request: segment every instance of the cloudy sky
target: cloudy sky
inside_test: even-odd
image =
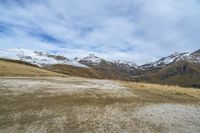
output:
[[[81,57],[93,53],[106,59],[122,59],[135,62],[140,64],[152,61],[175,52],[180,52],[193,51],[200,48],[200,0],[0,0],[0,49],[15,48],[21,48],[37,50],[63,54],[70,58],[77,56]]]

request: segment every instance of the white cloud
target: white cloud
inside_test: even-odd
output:
[[[146,63],[177,51],[192,51],[199,48],[199,40],[200,30],[199,26],[200,20],[200,2],[196,0],[169,0],[165,1],[157,0],[103,0],[69,0],[65,1],[61,0],[43,0],[29,1],[29,2],[21,0],[19,2],[11,0],[8,0],[6,5],[5,1],[0,2],[0,26],[2,25],[11,29],[13,33],[9,35],[0,35],[0,48],[9,48],[18,47],[50,51],[55,50],[66,55],[71,58],[75,56],[85,56],[86,54],[93,53],[108,59],[114,59],[118,58],[133,61],[139,64]],[[40,32],[56,39],[60,41],[60,43],[53,42],[33,36],[28,32]]]

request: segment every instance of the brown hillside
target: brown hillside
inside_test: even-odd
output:
[[[192,63],[181,61],[183,62],[180,62],[174,63],[157,71],[158,72],[148,73],[148,77],[147,81],[153,82],[156,83],[165,84],[176,85],[188,87],[192,86],[195,84],[200,84],[200,64],[196,63]]]
[[[62,74],[60,74],[46,70],[40,68],[33,65],[31,65],[27,63],[19,61],[9,60],[4,60],[6,59],[2,60],[0,58],[0,76],[65,76]]]

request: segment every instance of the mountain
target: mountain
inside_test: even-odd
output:
[[[84,57],[84,58],[79,60],[79,62],[87,66],[88,66],[94,70],[100,73],[100,76],[104,78],[113,79],[127,80],[131,80],[132,76],[133,75],[137,73],[137,67],[135,63],[132,63],[124,61],[119,60],[115,61],[109,61],[101,58],[93,54],[88,55],[90,56]]]
[[[135,65],[131,65],[127,63],[121,61],[121,62],[108,61],[98,57],[96,55],[92,54],[86,57],[79,59],[81,58],[75,58],[71,60],[64,56],[60,55],[51,54],[44,52],[35,51],[24,49],[9,49],[5,50],[0,50],[0,58],[5,59],[19,60],[20,61],[25,62],[53,71],[70,75],[87,77],[96,78],[118,79],[126,80],[130,78],[130,72],[131,74],[134,68],[135,70]]]
[[[156,83],[161,84],[174,85],[185,86],[183,87],[199,86],[200,84],[200,64],[198,63],[184,61],[180,61],[171,64],[165,67],[163,67],[157,70],[151,71],[147,71],[142,74],[144,75],[141,75],[142,79],[139,79],[142,81]]]
[[[198,50],[192,53],[176,53],[166,57],[162,58],[159,60],[155,62],[143,65],[139,67],[141,71],[140,75],[138,80],[147,82],[151,82],[155,83],[164,84],[177,85],[187,87],[192,87],[190,86],[196,87],[200,87],[200,50]]]
[[[200,49],[194,52],[189,55],[188,60],[191,62],[200,63]]]
[[[164,57],[157,61],[151,63],[145,64],[139,67],[142,69],[145,69],[158,68],[164,67],[168,65],[181,60],[185,60],[185,58],[187,58],[190,53],[175,53],[166,57]]]
[[[134,63],[123,60],[115,60],[109,61],[101,58],[93,54],[88,55],[90,56],[85,57],[82,59],[75,58],[75,60],[78,60],[79,62],[88,66],[99,66],[103,64],[104,63],[109,64],[107,65],[112,65],[110,64],[117,66],[125,67],[128,68],[132,67],[136,67],[138,66]]]
[[[41,67],[46,65],[59,64],[65,64],[74,66],[83,67],[88,67],[74,60],[70,60],[67,58],[63,56],[50,54],[45,52],[41,52],[35,51],[24,49],[13,49],[1,50],[0,48],[0,58],[10,59],[23,61],[26,62],[33,64],[34,64]]]
[[[84,57],[84,58],[79,60],[79,62],[88,66],[95,66],[100,64],[100,63],[104,60],[100,58],[93,54],[88,55],[90,56]]]
[[[91,54],[85,57],[81,58],[75,58],[71,60],[66,57],[61,55],[57,55],[44,52],[41,52],[23,49],[8,49],[6,50],[0,50],[0,56],[1,60],[6,60],[12,62],[35,67],[39,67],[45,69],[55,72],[70,75],[86,77],[90,78],[109,79],[124,80],[142,82],[146,82],[162,84],[175,85],[183,86],[187,87],[191,87],[191,86],[200,88],[200,49],[194,52],[188,53],[175,53],[166,57],[162,58],[157,61],[142,65],[143,66],[138,66],[134,63],[123,60],[106,60],[95,55]]]
[[[114,60],[113,62],[117,65],[121,66],[119,65],[121,65],[129,67],[133,67],[137,68],[138,67],[135,63],[126,61],[127,60]]]
[[[161,58],[160,60],[140,66],[141,69],[148,69],[161,68],[171,64],[174,63],[181,61],[191,62],[196,63],[200,63],[200,49],[192,53],[175,53],[169,56]]]
[[[111,79],[130,80],[131,78],[131,74],[136,72],[137,71],[135,67],[137,66],[133,63],[128,62],[130,63],[120,61],[120,62],[113,61],[109,61],[101,58],[93,54],[91,54],[87,56],[82,58],[75,58],[73,59],[83,65],[88,66],[86,67],[82,67],[82,68],[75,66],[64,64],[56,64],[46,65],[45,67],[46,69],[62,73],[66,74],[71,75],[86,77],[94,78],[107,79]]]

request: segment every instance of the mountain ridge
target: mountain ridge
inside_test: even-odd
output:
[[[8,50],[0,50],[0,58],[19,60],[25,62],[53,71],[69,75],[79,76],[92,78],[109,79],[124,80],[140,82],[148,82],[162,84],[166,84],[183,86],[190,87],[194,85],[199,87],[200,81],[200,50],[195,51],[190,53],[175,53],[171,55],[162,58],[154,62],[149,63],[139,66],[134,63],[123,60],[115,60],[109,61],[92,54],[82,58],[75,58],[71,60],[64,56],[60,55],[50,54],[45,52],[41,52],[23,49],[10,49]]]
[[[152,67],[157,68],[166,66],[172,63],[180,61],[184,61],[193,62],[200,63],[200,49],[194,52],[177,53],[177,52],[168,56],[162,58],[157,61],[141,65],[140,68],[143,69]]]

